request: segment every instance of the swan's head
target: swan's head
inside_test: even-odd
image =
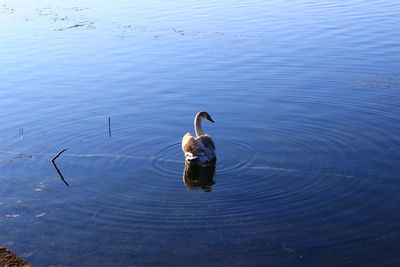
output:
[[[214,121],[208,113],[204,111],[200,111],[202,112],[199,112],[197,116],[202,120],[208,120],[214,123],[215,123]]]

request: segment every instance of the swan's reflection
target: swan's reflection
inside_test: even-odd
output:
[[[184,171],[183,180],[186,186],[190,191],[196,188],[200,188],[207,192],[210,192],[213,184],[215,183],[213,179],[215,173],[216,159],[215,157],[212,161],[207,164],[199,166],[200,165],[191,164],[185,161],[185,166]]]

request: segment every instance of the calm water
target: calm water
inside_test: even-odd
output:
[[[189,264],[228,266],[286,265],[366,265],[399,264],[400,224],[400,164],[400,4],[393,0],[363,1],[259,1],[126,1],[16,1],[2,0],[0,6],[0,243],[38,266],[185,265]],[[204,123],[204,130],[212,136],[217,146],[218,159],[214,184],[202,189],[186,187],[182,179],[184,166],[180,140],[184,133],[193,131],[192,118],[200,110],[207,110],[217,124]],[[63,148],[69,148],[55,161],[70,187],[63,183],[49,159]],[[107,124],[111,117],[111,138]]]

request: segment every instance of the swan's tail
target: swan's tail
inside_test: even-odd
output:
[[[204,152],[190,153],[192,152],[185,152],[185,161],[187,164],[194,165],[202,165],[212,160],[207,157]]]
[[[198,156],[190,152],[185,152],[185,157],[186,161],[190,162],[194,161],[198,159]]]

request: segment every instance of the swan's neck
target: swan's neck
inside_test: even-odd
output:
[[[199,115],[196,115],[194,122],[194,126],[196,134],[197,137],[204,134],[204,133],[201,127],[201,118],[200,120]]]

